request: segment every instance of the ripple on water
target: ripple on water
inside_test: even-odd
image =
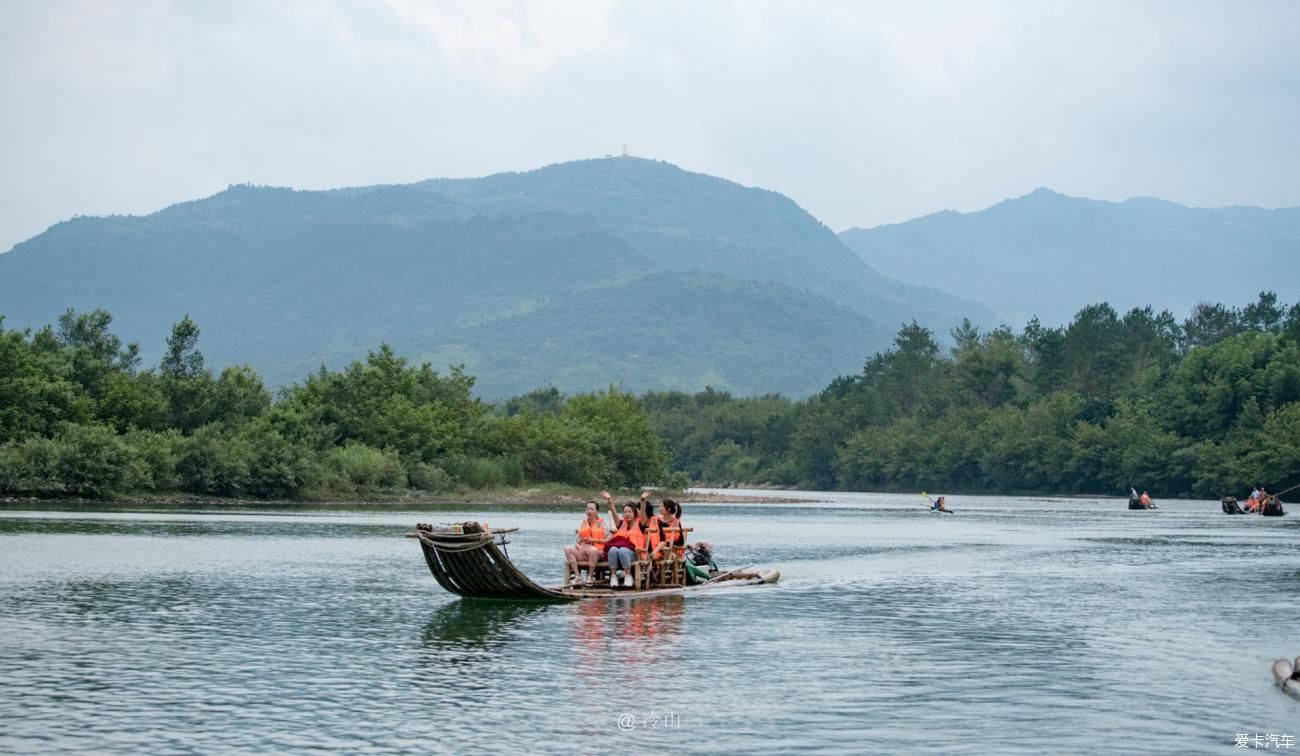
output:
[[[0,513],[0,751],[436,751],[469,744],[484,750],[581,751],[610,741],[631,751],[1091,751],[1101,748],[1201,751],[1231,746],[1234,733],[1295,730],[1296,704],[1270,688],[1267,665],[1273,657],[1300,653],[1295,625],[1300,566],[1294,525],[1220,516],[1213,502],[1176,502],[1153,517],[1134,517],[1103,502],[950,499],[959,514],[938,519],[903,499],[841,495],[832,506],[692,507],[692,526],[715,545],[724,566],[771,565],[784,572],[780,585],[658,600],[541,605],[456,600],[439,590],[402,530],[429,514],[302,516]],[[531,575],[558,580],[558,549],[572,538],[572,513],[518,512],[525,529],[510,547],[512,558]],[[619,732],[617,717],[675,714],[676,728]],[[494,509],[494,523],[514,516]]]

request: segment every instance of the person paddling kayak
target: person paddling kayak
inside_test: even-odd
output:
[[[932,510],[940,512],[951,513],[951,510],[946,505],[946,498],[943,496],[939,496],[937,500],[933,503]]]

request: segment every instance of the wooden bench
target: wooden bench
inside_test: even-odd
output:
[[[635,560],[631,566],[634,586],[634,590],[665,587],[681,587],[686,585],[686,572],[683,546],[675,546],[666,552],[665,556],[652,564],[649,560]],[[570,586],[585,572],[589,571],[589,565],[585,561],[574,563],[566,561],[563,585]],[[596,563],[595,568],[586,580],[599,587],[602,580],[608,581],[609,575],[609,563],[603,560]],[[680,528],[683,534],[693,532],[693,528]],[[664,532],[672,533],[679,532],[677,528],[667,528]]]
[[[638,590],[650,587],[651,566],[649,561],[643,560],[634,560],[631,566],[634,588]],[[566,561],[563,586],[569,586],[574,584],[574,580],[580,578],[581,574],[589,571],[589,564],[585,562],[570,563]],[[600,587],[609,577],[609,563],[603,560],[596,563],[594,573],[587,576],[587,580],[591,582],[595,587]]]

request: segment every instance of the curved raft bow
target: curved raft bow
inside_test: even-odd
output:
[[[443,528],[436,532],[417,530],[412,535],[418,538],[426,561],[435,579],[447,591],[464,597],[537,600],[571,600],[575,597],[536,584],[513,565],[503,550],[507,542],[503,535],[518,529],[485,530],[477,523],[468,522],[452,528]]]
[[[519,600],[565,601],[600,598],[626,598],[676,594],[722,586],[751,585],[776,582],[781,574],[776,570],[760,573],[737,570],[720,575],[701,585],[618,591],[602,589],[579,589],[549,588],[539,585],[530,579],[511,562],[504,550],[507,542],[503,534],[517,532],[518,528],[498,529],[484,529],[479,523],[468,522],[429,530],[422,526],[406,536],[418,539],[427,564],[434,577],[443,588],[462,597]]]

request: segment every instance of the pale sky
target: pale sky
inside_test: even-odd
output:
[[[0,0],[0,251],[72,215],[143,214],[242,182],[310,189],[490,174],[622,151],[785,193],[834,229],[901,221],[941,209],[976,210],[1043,185],[1068,194],[1114,200],[1145,194],[1195,206],[1300,204],[1300,2],[784,2],[691,0],[660,2],[430,2],[423,0],[224,0],[218,1]]]

